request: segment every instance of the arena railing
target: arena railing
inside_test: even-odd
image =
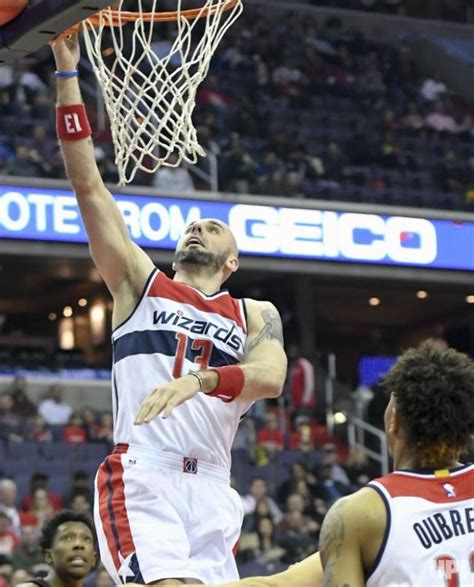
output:
[[[348,422],[348,442],[351,450],[357,449],[361,451],[368,457],[380,464],[381,470],[381,474],[385,475],[389,473],[389,462],[390,462],[386,437],[383,431],[354,416],[350,416]],[[379,439],[380,443],[380,450],[378,451],[369,448],[366,444],[366,438],[367,434],[373,436]]]

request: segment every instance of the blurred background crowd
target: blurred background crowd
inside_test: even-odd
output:
[[[216,157],[220,191],[278,196],[356,201],[472,210],[474,197],[473,109],[437,75],[430,75],[415,65],[411,48],[402,40],[395,42],[374,41],[352,26],[346,27],[338,16],[323,17],[297,12],[271,13],[249,5],[237,25],[228,32],[212,63],[211,71],[198,92],[196,115],[199,139],[207,152]],[[24,177],[64,178],[64,171],[55,136],[54,121],[55,82],[49,48],[13,67],[0,67],[0,173]],[[109,130],[98,130],[93,74],[85,68],[81,72],[84,93],[95,131],[96,156],[105,181],[118,181]],[[187,191],[210,187],[183,165],[179,168],[162,168],[156,175],[140,174],[134,184],[153,185],[158,189]],[[165,54],[174,39],[172,25],[156,44],[157,54]],[[209,173],[209,159],[202,159],[198,166]]]

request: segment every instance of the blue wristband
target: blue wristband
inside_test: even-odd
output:
[[[59,78],[70,78],[78,76],[78,71],[76,70],[72,71],[55,71],[55,76]]]

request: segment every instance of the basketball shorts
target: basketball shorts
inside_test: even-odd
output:
[[[141,448],[118,445],[100,466],[96,478],[94,514],[101,560],[110,576],[116,584],[132,582],[144,584],[166,578],[179,578],[192,582],[215,583],[230,582],[239,579],[233,551],[238,541],[243,517],[242,505],[238,493],[230,487],[228,471],[197,459],[147,451]]]

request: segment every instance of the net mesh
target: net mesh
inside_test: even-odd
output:
[[[82,24],[88,56],[101,87],[110,122],[120,185],[131,183],[139,170],[154,173],[163,165],[177,168],[183,161],[193,164],[205,153],[199,142],[192,118],[198,88],[208,72],[211,59],[224,34],[242,12],[242,0],[202,0],[194,18],[189,18],[182,0],[176,0],[176,14],[169,18],[167,24],[160,21],[159,0],[138,0],[136,11],[143,16],[135,20],[127,20],[125,10],[125,0],[121,0],[115,10],[107,9]],[[161,18],[167,17],[161,12]]]

